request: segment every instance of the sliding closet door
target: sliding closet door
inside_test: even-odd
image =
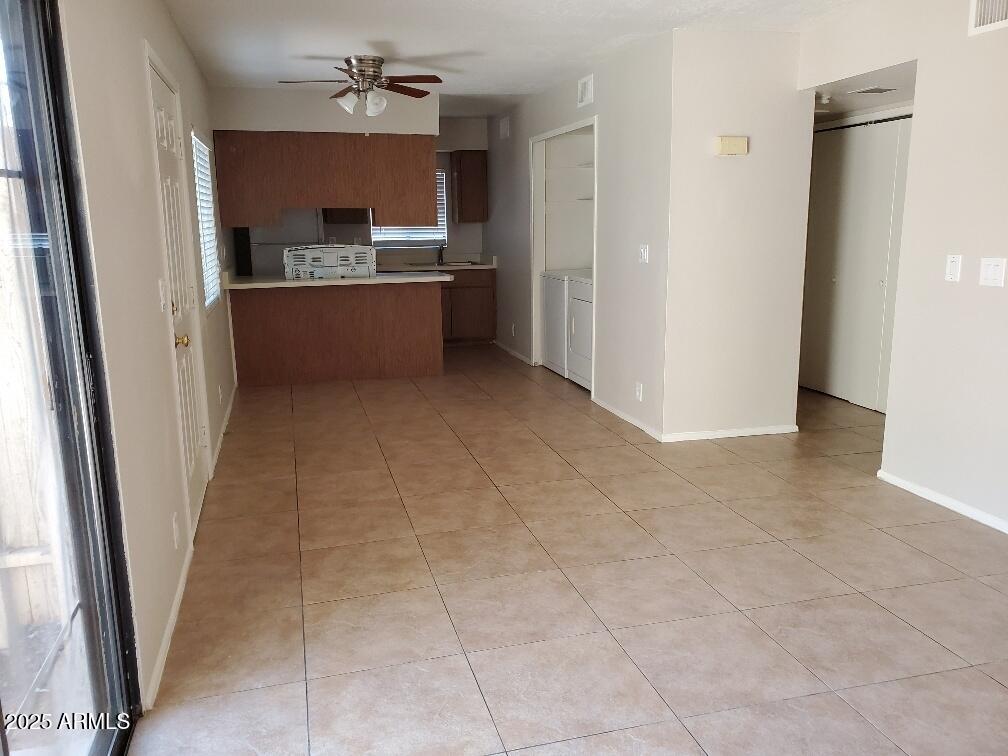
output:
[[[872,409],[884,410],[883,353],[890,338],[886,302],[895,292],[895,267],[892,263],[898,254],[905,162],[900,166],[900,146],[905,120],[820,132],[814,138],[801,361],[800,384]]]

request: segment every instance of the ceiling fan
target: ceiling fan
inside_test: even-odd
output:
[[[335,67],[349,78],[337,80],[282,80],[277,83],[284,84],[315,83],[343,83],[349,85],[331,95],[330,99],[335,99],[349,114],[353,114],[359,100],[364,99],[367,116],[377,116],[384,112],[387,105],[387,99],[378,89],[415,98],[423,98],[430,94],[429,91],[406,85],[421,83],[429,84],[442,83],[441,78],[435,75],[414,75],[386,76],[382,74],[382,67],[385,61],[383,57],[368,55],[352,55],[344,59],[346,67]]]

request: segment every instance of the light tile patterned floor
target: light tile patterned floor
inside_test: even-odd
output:
[[[800,434],[663,444],[591,403],[585,391],[543,369],[531,369],[492,347],[448,350],[444,377],[240,390],[197,535],[194,559],[156,708],[139,724],[134,753],[279,754],[373,753],[484,754],[511,752],[550,754],[1006,753],[1008,742],[1008,537],[878,481],[883,416],[804,390],[799,397]]]

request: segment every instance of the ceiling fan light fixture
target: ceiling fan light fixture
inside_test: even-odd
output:
[[[388,102],[386,97],[376,91],[372,90],[367,92],[366,97],[366,115],[370,117],[380,116],[385,111]]]
[[[359,98],[357,94],[351,91],[335,100],[348,114],[353,115]]]

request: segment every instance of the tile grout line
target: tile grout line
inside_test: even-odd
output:
[[[765,530],[742,513],[734,509],[730,506],[730,502],[734,499],[726,501],[714,498],[722,505],[726,507],[740,517],[751,523],[754,526],[766,533],[777,542],[787,547],[794,553],[800,556],[814,566],[822,570],[851,589],[851,593],[842,594],[831,596],[820,597],[795,601],[784,602],[746,609],[742,609],[739,607],[726,596],[716,589],[712,584],[708,583],[711,588],[720,595],[740,612],[768,638],[779,647],[817,679],[830,691],[835,693],[837,689],[830,685],[799,659],[779,641],[771,636],[765,629],[749,616],[746,612],[777,606],[784,606],[803,603],[810,601],[851,596],[858,595],[862,596],[881,608],[901,622],[915,630],[931,640],[943,648],[950,653],[970,665],[970,663],[929,635],[905,620],[899,617],[864,592],[851,585],[832,572],[795,549],[784,539],[779,538]],[[702,580],[707,583],[706,579],[701,575],[687,563],[686,566],[690,568]],[[812,498],[819,499],[813,492],[803,492],[812,496]],[[943,580],[922,584],[925,585],[949,581]],[[829,503],[824,501],[827,506],[838,509]],[[740,548],[738,547],[724,547],[726,550],[730,548]],[[871,529],[876,530],[881,530],[872,526]],[[898,680],[904,678],[894,678]],[[760,545],[758,544],[748,544],[751,545]],[[890,681],[881,681],[885,683]],[[952,565],[945,565],[950,567]]]
[[[508,500],[500,490],[500,486],[490,476],[488,472],[477,459],[477,463],[490,480],[498,494],[508,505],[511,508],[515,515],[546,555],[554,564],[556,568],[564,577],[568,584],[577,594],[585,605],[597,619],[601,626],[609,636],[617,645],[623,653],[624,655],[637,670],[640,675],[641,675],[672,715],[672,717],[682,725],[686,729],[668,703],[650,680],[643,672],[622,646],[608,627],[602,620],[588,602],[584,598],[578,589],[574,586],[569,577],[553,556],[548,551],[542,544],[538,537],[535,534],[528,526],[528,525],[518,512],[514,508]],[[561,638],[556,638],[544,639],[547,640],[558,640],[569,637],[580,637],[584,635],[592,635],[602,631],[593,631],[595,632],[571,636],[564,636]],[[460,442],[465,446],[465,442],[458,435],[457,431],[449,423],[449,426]],[[555,453],[557,451],[552,447],[543,439],[541,439],[545,445]],[[581,479],[585,479],[584,475],[572,467],[581,477]],[[463,645],[463,649],[466,654],[467,660],[469,652],[465,651],[465,647]],[[589,733],[591,734],[581,737],[586,737],[596,733]],[[493,720],[493,714],[491,710],[491,717]],[[530,574],[528,573],[517,573],[520,574]],[[445,606],[446,611],[448,611],[446,604]],[[539,641],[531,641],[534,642],[542,642],[541,640]],[[473,670],[474,678],[476,673]],[[524,644],[514,644],[517,645],[526,645]],[[506,647],[515,647],[513,646],[503,646]],[[656,723],[647,723],[651,725]],[[543,744],[534,744],[538,746]],[[693,737],[691,733],[689,737]],[[470,663],[470,669],[471,667],[471,661]],[[496,719],[495,721],[495,727],[496,725]],[[534,429],[532,432],[535,433]]]
[[[386,462],[390,477],[391,477],[401,504],[413,531],[413,536],[417,546],[424,560],[432,579],[434,588],[437,593],[443,608],[455,634],[461,654],[465,660],[473,680],[476,685],[484,704],[485,709],[493,725],[502,748],[506,751],[507,749],[496,721],[486,699],[485,695],[466,652],[454,620],[448,608],[439,584],[434,574],[427,556],[417,533],[410,514],[396,480],[393,474],[384,451],[379,443],[379,448]],[[411,382],[424,397],[429,405],[430,402],[412,379]],[[368,415],[366,407],[364,407],[364,412],[370,424],[371,420]],[[442,420],[445,420],[438,409],[434,408],[437,413]],[[354,391],[357,391],[355,384]],[[449,657],[440,657],[443,658],[451,658]],[[363,401],[361,403],[363,408]]]
[[[657,539],[645,528],[638,522],[635,520],[631,512],[623,509],[617,504],[607,495],[599,489],[591,479],[587,478],[584,474],[577,470],[578,474],[581,476],[580,479],[586,479],[603,497],[612,502],[617,509],[624,514],[639,527],[656,541],[661,544],[662,548],[666,550],[666,555],[675,557],[679,563],[684,565],[687,569],[695,574],[697,578],[706,584],[715,593],[725,599],[730,606],[732,606],[734,611],[744,614],[747,610],[743,610],[738,607],[709,583],[701,576],[689,565],[682,560],[678,555],[672,552],[663,544]],[[504,500],[507,503],[518,519],[526,528],[540,546],[546,553],[559,571],[564,575],[568,582],[593,613],[602,625],[616,641],[625,654],[629,657],[626,651],[615,637],[614,633],[608,627],[601,619],[588,602],[584,598],[578,590],[576,586],[574,586],[566,572],[556,561],[542,545],[538,538],[531,530],[528,525],[511,504],[503,494],[500,489],[500,486],[490,477],[490,481],[496,491]],[[385,460],[385,465],[393,479],[393,482],[396,487],[397,494],[399,494],[399,498],[410,522],[411,527],[414,531],[414,537],[420,548],[432,577],[434,581],[434,586],[438,591],[441,598],[443,607],[448,614],[449,620],[451,621],[457,637],[462,654],[467,656],[467,662],[468,660],[468,653],[462,645],[460,636],[453,620],[445,602],[443,594],[441,592],[441,586],[436,579],[433,578],[433,572],[431,569],[429,561],[426,555],[423,551],[423,547],[419,542],[419,538],[416,533],[412,522],[412,518],[409,514],[409,512],[406,508],[400,491],[399,490],[398,485],[395,481],[394,476],[392,476],[391,469],[386,456],[385,458],[384,450],[382,450],[383,459]],[[420,392],[424,400],[434,411],[447,426],[466,450],[472,460],[473,459],[484,473],[489,479],[489,475],[486,470],[477,458],[474,456],[469,448],[459,436],[454,427],[449,424],[439,407],[435,406],[427,396],[426,396],[421,389]],[[863,595],[875,604],[908,626],[919,632],[923,635],[951,653],[954,657],[961,658],[949,649],[919,629],[909,622],[899,617],[885,607],[881,605],[871,597],[867,595],[867,591],[862,591],[851,586],[853,592],[850,594],[842,594],[847,596],[854,595]],[[555,394],[536,382],[531,380],[527,376],[523,376],[519,370],[514,370],[513,373],[529,381],[566,404],[568,406],[591,421],[604,428],[606,427],[584,412],[573,401],[569,401],[564,397],[559,394]],[[831,571],[798,551],[787,542],[794,539],[786,539],[775,536],[771,532],[766,534],[773,540],[766,543],[777,541],[776,542],[782,543],[789,548],[792,552],[796,553],[807,561],[825,572],[841,582],[847,585],[846,581],[841,579]],[[862,685],[850,686],[848,687],[865,687],[873,685],[884,684],[890,682],[897,682],[901,680],[914,678],[915,677],[922,677],[930,675],[940,674],[946,671],[951,671],[949,670],[937,670],[939,671],[922,673],[915,675],[911,675],[904,677],[891,680],[882,681],[870,683],[866,683]],[[301,587],[302,601],[302,625],[304,646],[305,662],[304,660],[305,668],[305,683],[307,688],[307,654],[306,629],[304,618],[304,609],[305,605],[303,599],[304,595],[303,586],[303,572],[302,574],[302,583]],[[748,522],[752,522],[753,525],[761,530],[765,530],[755,523],[740,512],[732,508],[731,504],[730,502],[734,500],[724,501],[711,497],[712,500],[717,502]],[[923,583],[913,584],[916,585],[926,585],[939,584],[943,582],[952,582],[958,580],[969,579],[975,582],[981,582],[982,585],[985,585],[975,577],[971,575],[964,574],[960,577],[956,578],[951,578]],[[916,547],[912,544],[908,544],[897,537],[889,533],[886,534],[892,536],[896,540],[909,546],[919,552],[949,567],[954,570],[959,571],[957,568],[953,567],[942,560]],[[559,453],[556,449],[551,446],[548,441],[541,437],[537,432],[527,425],[525,421],[520,418],[515,418],[534,435],[542,440],[546,447],[555,453]],[[787,483],[785,479],[770,470],[765,468],[762,463],[751,462],[748,460],[742,459],[746,462],[782,480]],[[300,514],[300,510],[297,491],[298,491],[296,470],[296,453],[295,455],[295,500],[298,505],[297,507],[298,517],[298,523],[300,523],[299,514]],[[653,555],[646,557],[636,557],[627,559],[615,560],[610,560],[610,562],[617,562],[632,561],[637,559],[656,558],[664,555]],[[772,606],[783,606],[791,604],[802,603],[805,601],[809,601],[818,600],[818,598],[814,598],[810,599],[806,599],[802,601],[790,601],[779,604],[769,605]],[[972,664],[963,658],[963,660],[966,664],[966,666],[957,669],[979,669],[980,664]],[[668,470],[673,474],[678,475],[682,477],[679,473],[669,467],[659,460],[655,459],[655,460],[659,465]],[[482,387],[470,378],[468,374],[467,369],[463,369],[459,374],[463,375],[475,385],[482,390]],[[823,501],[824,503],[831,508],[848,515],[850,514],[830,502]],[[616,732],[624,730],[631,730],[643,726],[648,726],[646,725],[635,725],[630,727],[618,728],[609,732]],[[496,404],[501,404],[502,408],[507,411],[506,406],[486,391],[491,401]],[[354,386],[354,391],[358,401],[364,411],[366,417],[368,412],[363,408],[363,403],[360,399],[360,395],[356,392],[356,386]],[[620,445],[621,446],[630,445],[636,449],[639,445],[623,439],[625,443]],[[835,694],[838,690],[844,690],[847,688],[839,688],[835,689],[827,685],[826,686],[827,690]],[[816,455],[822,459],[830,459],[840,455]],[[478,687],[480,687],[478,679],[477,678],[470,662],[469,666]],[[885,532],[882,528],[877,528],[869,523],[865,523],[873,530]],[[804,493],[808,493],[812,498],[819,499],[816,492],[802,492]],[[804,667],[805,666],[786,650],[781,646],[782,649]],[[293,402],[294,395],[293,386],[290,387],[291,395],[291,401]],[[636,450],[640,451],[653,459],[654,459],[652,456],[645,451],[638,449]],[[566,740],[573,740],[584,737],[590,737],[582,735],[575,738],[570,738]],[[991,676],[982,670],[980,670],[982,674],[989,678]],[[659,692],[655,688],[655,691],[664,702],[664,699]],[[354,598],[356,597],[343,597],[343,599],[336,599],[336,601],[345,599]],[[682,722],[673,711],[673,715],[678,721]],[[770,639],[779,646],[781,645],[772,638]],[[809,457],[801,459],[814,459],[818,457]],[[310,728],[308,732],[309,742],[310,747]],[[493,579],[499,576],[493,576],[485,579]],[[895,588],[909,587],[913,587],[911,586],[898,586]],[[754,624],[757,624],[750,619],[747,615],[747,619]],[[636,661],[635,663],[631,657],[630,660],[636,667]],[[819,679],[817,675],[808,670],[815,677]],[[486,706],[486,700],[485,695],[483,697],[484,703]],[[644,675],[645,679],[651,684],[646,675]],[[815,694],[808,694],[811,695],[822,695],[820,692]],[[419,388],[414,381],[413,383],[414,387]],[[838,427],[837,430],[846,429],[843,427]],[[302,555],[299,549],[299,561]],[[618,436],[619,434],[613,431],[609,431]],[[643,676],[643,673],[638,666],[637,668]],[[243,558],[238,559],[229,561],[239,561]],[[649,624],[664,624],[662,623],[646,623]],[[466,530],[471,528],[463,528],[459,530]],[[565,637],[577,637],[577,635],[574,636],[562,636]],[[515,574],[529,574],[527,573],[512,573]],[[300,529],[299,531],[299,545],[300,543]],[[660,507],[663,508],[676,508],[674,507]],[[742,707],[733,707],[736,708],[747,708],[744,706]],[[534,483],[543,481],[530,481]],[[306,720],[307,718],[307,707],[306,705]],[[491,711],[491,718],[493,721],[493,716]],[[883,733],[882,733],[883,737],[888,737]],[[734,547],[722,547],[725,548],[736,548]],[[523,644],[511,644],[514,645],[525,645]],[[481,696],[482,694],[482,688],[480,688]],[[496,721],[494,721],[495,729],[496,727]],[[500,736],[499,728],[498,730],[498,736]],[[610,448],[608,447],[597,447],[600,448]],[[579,635],[584,635],[588,633],[578,634]],[[446,658],[444,657],[433,657],[436,658]],[[397,665],[386,665],[389,666],[399,666]],[[800,698],[804,696],[794,697],[796,698]],[[588,448],[597,448],[595,447],[585,447]],[[710,615],[700,615],[703,616],[712,616]],[[275,687],[273,686],[263,686],[266,687]],[[374,427],[372,424],[372,433]],[[686,620],[691,618],[682,618]],[[533,643],[539,641],[530,641]],[[487,709],[489,713],[489,708],[487,705]],[[503,739],[501,739],[501,743],[503,744]],[[845,487],[848,488],[856,488],[854,487]],[[824,598],[832,598],[830,597],[821,597]],[[233,692],[241,692],[239,691],[230,691]],[[856,712],[857,710],[850,707]],[[491,528],[495,526],[487,526]],[[786,701],[790,699],[782,699]],[[671,706],[667,708],[671,710]],[[700,717],[704,715],[696,715]],[[230,518],[222,518],[225,519],[232,519]],[[386,539],[378,539],[381,540],[388,540]],[[877,589],[880,590],[887,590],[885,589]],[[562,741],[554,741],[557,742],[564,742]],[[776,460],[769,460],[772,462]],[[867,531],[869,528],[866,528],[866,533]],[[664,703],[668,706],[667,702]],[[353,385],[352,381],[350,385]],[[607,427],[606,430],[610,430]],[[762,608],[761,606],[756,608]],[[546,640],[552,640],[551,638]],[[224,693],[219,695],[225,695]],[[213,696],[207,696],[208,698]],[[758,623],[756,626],[759,627]],[[788,485],[793,485],[789,483]],[[652,687],[654,689],[653,684]],[[858,712],[859,716],[860,712]],[[369,422],[370,424],[370,417]]]
[[[588,609],[594,616],[604,630],[622,652],[624,656],[634,667],[666,707],[675,721],[679,723],[690,737],[697,743],[697,746],[702,748],[693,736],[685,726],[682,721],[645,673],[640,668],[638,664],[626,650],[616,637],[612,630],[606,624],[591,605],[584,597],[570,579],[564,569],[549,552],[541,542],[525,521],[500,490],[500,486],[491,477],[491,481],[498,493],[511,508],[514,513],[526,528],[532,537],[555,565],[556,569],[562,574],[570,587],[579,597]],[[544,640],[561,640],[565,638],[576,637],[581,637],[585,635],[593,635],[602,631],[597,630],[590,633],[579,634],[571,636],[563,636],[559,638],[549,638]],[[559,453],[548,442],[540,436],[540,440],[554,453]],[[589,480],[578,469],[571,467],[580,475],[582,480]],[[490,477],[487,471],[477,459],[477,463],[488,477]],[[667,548],[648,533],[649,536],[664,549]],[[590,734],[579,736],[580,737],[588,737],[602,733],[588,733]],[[656,724],[659,722],[651,722],[644,725]],[[537,747],[545,744],[533,744]],[[459,441],[465,445],[460,436]],[[549,481],[534,481],[540,483]],[[540,435],[531,430],[536,436]],[[544,642],[542,640],[531,642]],[[618,728],[621,729],[633,729],[631,728]],[[455,432],[454,427],[451,431]],[[514,644],[517,645],[525,645],[523,644]],[[512,646],[503,646],[506,647],[514,647]],[[668,720],[659,720],[662,721],[670,721]],[[613,502],[614,506],[618,506]]]
[[[598,490],[604,496],[609,500],[629,517],[634,522],[646,532],[664,548],[668,553],[670,555],[677,559],[678,562],[684,565],[688,569],[695,574],[697,578],[706,584],[712,590],[730,604],[735,610],[737,612],[746,618],[747,621],[755,627],[767,637],[771,642],[782,650],[798,664],[807,671],[811,675],[826,687],[827,691],[831,693],[835,694],[835,691],[833,687],[829,685],[817,675],[809,668],[802,662],[798,659],[787,649],[778,641],[768,634],[762,627],[746,614],[746,610],[743,610],[739,607],[726,596],[719,591],[696,571],[692,566],[685,562],[676,555],[669,550],[668,547],[656,538],[643,526],[627,512],[621,508],[613,501],[603,492],[589,479],[582,474],[582,478],[588,480],[590,484]],[[774,541],[769,541],[765,543],[775,542],[780,543],[788,547],[791,551],[804,559],[813,566],[823,570],[825,572],[830,575],[843,584],[850,588],[852,592],[848,594],[841,594],[844,595],[854,595],[858,594],[863,595],[861,592],[838,577],[828,570],[824,568],[817,564],[807,557],[791,547],[783,540],[772,534],[766,531],[758,525],[747,518],[742,514],[738,512],[734,509],[726,502],[722,500],[712,496],[710,497],[727,508],[743,519],[751,523],[752,525],[768,535]],[[692,731],[691,733],[687,727],[686,729],[683,722],[664,698],[651,682],[650,680],[639,667],[615,636],[605,623],[601,619],[590,605],[584,598],[583,596],[573,584],[570,580],[563,568],[558,565],[557,566],[560,571],[564,574],[568,581],[574,589],[582,599],[589,607],[609,633],[610,635],[621,649],[627,657],[631,661],[641,674],[648,682],[668,708],[672,711],[673,715],[684,727],[690,735],[693,738]],[[777,477],[787,484],[792,485],[787,481],[782,478],[771,471],[764,468],[760,465],[752,464],[759,469],[763,470],[768,473]],[[655,459],[654,461],[674,474],[680,475],[670,468],[659,460]],[[549,442],[544,439],[540,436],[540,439],[552,450],[556,453],[558,453],[557,450],[550,446]],[[794,603],[802,603],[800,602],[783,602],[773,606],[781,606]],[[839,508],[834,507],[827,502],[824,502],[826,505],[839,510]],[[516,515],[521,519],[524,525],[524,521],[516,511]],[[651,455],[647,455],[647,452],[641,452],[653,459],[654,459]],[[533,532],[532,534],[538,543],[538,539]],[[813,493],[813,498],[819,499],[814,494]],[[629,560],[616,560],[619,561],[631,561]],[[635,448],[636,448],[636,445],[630,444]],[[709,492],[705,492],[706,494],[710,496]],[[552,556],[548,554],[548,550],[547,553],[552,560]],[[706,615],[709,616],[717,616],[715,615]],[[686,619],[694,619],[692,618],[683,618]],[[654,624],[662,624],[660,623],[651,623]],[[883,737],[887,737],[884,734],[883,732]],[[540,434],[536,433],[537,437]],[[527,523],[525,528],[528,528]],[[542,546],[541,541],[539,546]],[[756,607],[759,608],[765,608],[763,607]],[[478,459],[476,463],[479,463]],[[698,489],[702,491],[704,489]],[[534,429],[532,432],[535,433]],[[727,548],[732,548],[730,547],[724,547]],[[811,600],[816,600],[814,599],[808,599]],[[578,470],[579,474],[581,472]],[[690,482],[687,480],[688,484]],[[528,530],[531,532],[531,529]],[[452,430],[454,431],[454,427]],[[681,475],[678,477],[682,477]],[[694,737],[694,741],[696,740]]]
[[[295,395],[294,386],[290,385],[291,430],[294,471],[296,515],[297,521],[299,576],[299,586],[301,597],[302,640],[303,648],[303,664],[305,679],[305,722],[308,753],[311,754],[311,741],[310,710],[308,698],[307,645],[304,593],[304,581],[301,544],[299,488],[297,469],[297,439],[295,415]]]

